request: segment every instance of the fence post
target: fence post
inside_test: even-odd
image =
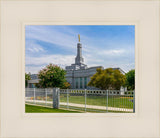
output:
[[[59,99],[60,89],[58,88],[53,88],[53,108],[58,109],[59,109]]]
[[[35,87],[34,89],[34,105],[35,103]]]
[[[106,112],[108,112],[108,88],[106,91]]]
[[[85,91],[85,113],[86,111],[86,99],[87,97],[86,92],[86,88]]]
[[[69,109],[69,90],[67,88],[67,109]]]
[[[135,113],[135,89],[133,92],[133,113]]]
[[[46,99],[45,97],[45,104],[47,108],[47,89],[45,87],[45,95]]]

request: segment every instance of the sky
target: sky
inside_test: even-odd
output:
[[[113,67],[112,68],[118,67],[127,72],[130,70],[135,68],[135,25],[26,25],[25,28],[25,73],[38,74],[39,70],[43,68],[50,63],[55,64],[63,68],[72,64],[75,63],[75,59],[77,52],[78,34],[80,34],[81,41],[82,45],[82,55],[84,59],[84,63],[88,65],[88,67],[97,66],[102,66],[105,68]]]

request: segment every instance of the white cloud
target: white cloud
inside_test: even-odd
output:
[[[40,57],[26,57],[26,72],[31,72],[32,74],[34,73],[38,73],[38,71],[47,65],[47,64],[52,63],[57,65],[63,68],[72,64],[75,63],[75,56],[73,55],[44,55]],[[110,67],[115,68],[119,67],[126,72],[128,72],[130,70],[135,68],[135,64],[134,63],[122,64],[118,63],[120,62],[105,61],[102,59],[98,59],[96,56],[88,55],[84,57],[84,63],[88,65],[88,67],[97,66],[103,66],[104,68],[108,68]]]
[[[109,56],[113,55],[112,56],[120,55],[126,52],[125,51],[124,49],[117,49],[119,50],[115,49],[111,49],[113,50],[104,50],[100,52],[98,52],[98,54],[107,55],[111,55]]]
[[[26,33],[26,38],[30,40],[31,39],[39,40],[42,41],[53,44],[54,47],[54,44],[57,45],[62,48],[67,49],[74,50],[73,48],[77,45],[78,39],[78,33],[80,32],[75,32],[75,31],[67,27],[63,28],[65,29],[61,31],[57,29],[53,28],[49,28],[45,26],[42,27],[38,26],[27,26]],[[82,38],[83,42],[87,42],[92,41],[91,39],[86,36],[81,34],[81,40]],[[93,46],[88,46],[88,45],[82,50],[87,52],[93,49]],[[26,45],[27,47],[29,46],[27,45]]]
[[[26,66],[25,68],[25,72],[28,73],[30,72],[32,74],[37,74],[39,70],[40,70],[44,67],[40,66]]]
[[[32,52],[32,53],[37,52],[43,51],[45,50],[41,47],[34,47],[32,48],[27,48],[27,51]]]
[[[40,57],[26,57],[26,70],[27,72],[36,73],[42,68],[46,66],[47,64],[52,63],[57,65],[63,68],[66,68],[64,67],[74,63],[75,56],[73,55],[44,55]]]
[[[75,56],[71,55],[44,55],[40,57],[26,57],[26,65],[29,64],[36,65],[49,64],[47,63],[59,64],[63,65],[64,64],[68,65],[74,62],[74,60]]]
[[[73,42],[73,40],[77,40],[74,35],[69,35],[62,32],[58,31],[57,30],[52,28],[53,29],[50,29],[46,27],[46,28],[34,26],[28,26],[27,31],[26,29],[26,34],[27,38],[32,39],[40,40],[46,42],[58,45],[62,47],[67,47],[72,48],[74,46],[75,42]]]
[[[45,52],[44,48],[40,45],[35,43],[34,41],[26,41],[26,51],[29,52],[36,53],[41,52]]]

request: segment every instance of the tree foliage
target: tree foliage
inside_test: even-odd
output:
[[[96,73],[92,76],[90,82],[89,81],[88,86],[91,86],[105,90],[108,89],[118,89],[116,90],[120,89],[120,87],[125,85],[126,78],[125,75],[124,75],[118,70],[114,70],[111,68],[110,68],[103,70],[100,68],[98,68]]]
[[[134,90],[135,88],[135,70],[131,70],[127,73],[126,74],[126,85],[128,90]]]
[[[71,88],[71,84],[68,82],[64,82],[64,86],[63,84],[62,89],[70,89]]]
[[[30,73],[29,74],[25,73],[25,87],[29,86],[28,85],[28,80],[31,80]]]
[[[47,65],[46,67],[39,71],[38,76],[38,77],[40,80],[39,79],[39,84],[36,85],[36,87],[45,88],[59,87],[60,88],[64,87],[64,86],[66,82],[65,74],[66,74],[65,70],[56,65],[52,64]]]

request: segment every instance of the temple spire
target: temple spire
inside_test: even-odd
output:
[[[78,44],[77,42],[77,55],[75,61],[76,66],[77,65],[81,65],[84,61],[83,57],[82,56],[82,44],[80,42],[80,34],[78,34],[79,42]]]
[[[77,44],[77,54],[75,60],[75,64],[71,64],[71,66],[66,66],[66,70],[74,70],[83,69],[87,69],[87,65],[84,64],[84,58],[82,56],[82,44],[80,42],[80,36],[78,33],[78,38],[79,40]]]

